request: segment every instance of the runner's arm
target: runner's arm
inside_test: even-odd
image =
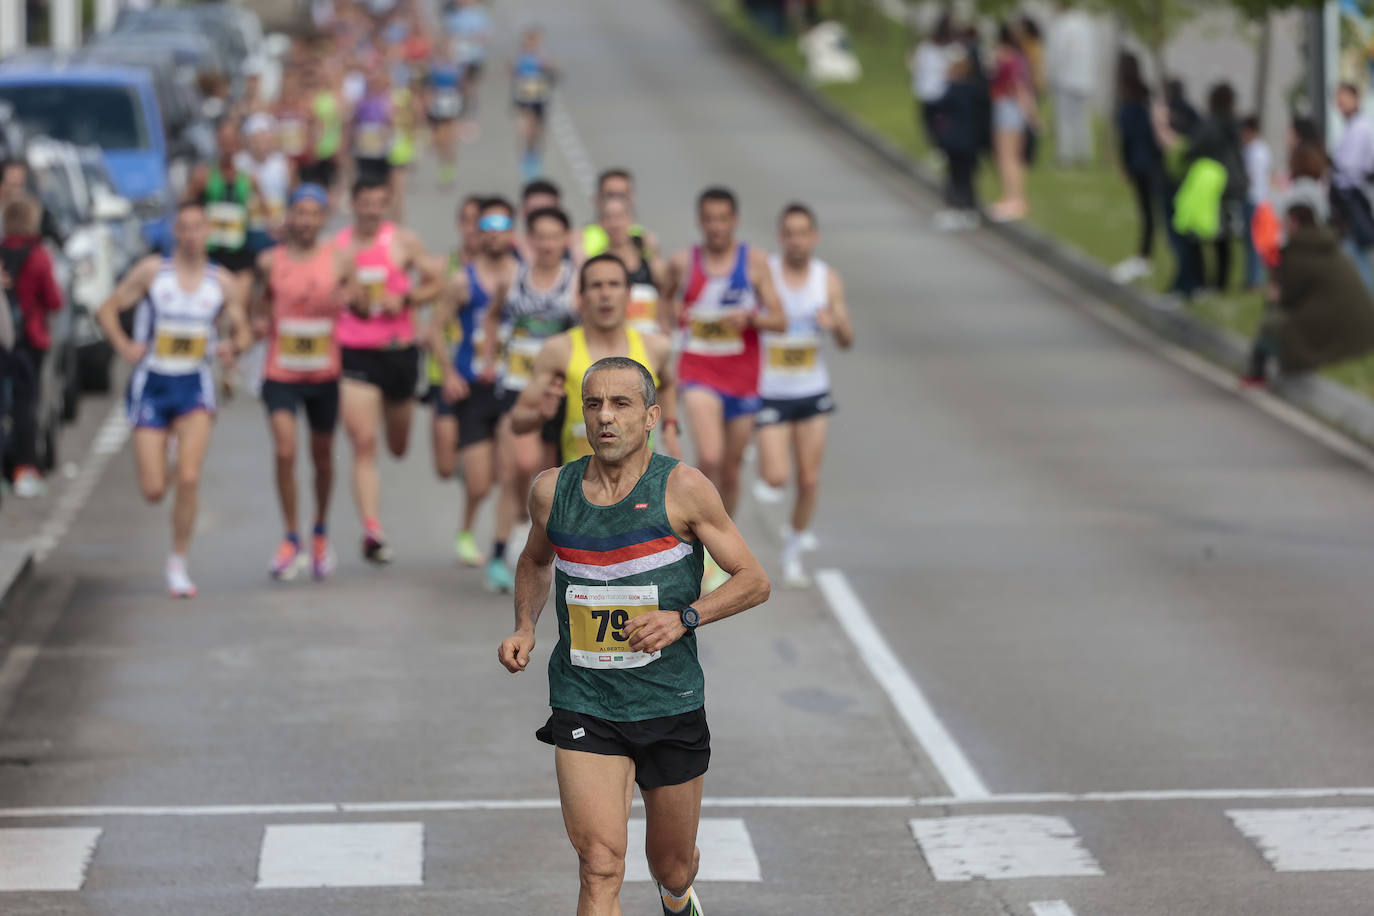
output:
[[[674,458],[681,458],[679,421],[677,415],[677,391],[676,368],[673,361],[671,339],[660,335],[646,335],[644,342],[655,365],[658,379],[657,402],[661,410],[661,416],[658,426],[665,453]]]
[[[544,423],[556,416],[558,404],[564,396],[563,382],[570,353],[567,334],[559,334],[545,341],[536,357],[531,380],[521,392],[511,412],[511,430],[518,435],[539,431]]]
[[[487,380],[494,380],[504,304],[504,291],[499,299],[494,298],[489,305],[483,319],[483,334],[479,346],[479,363],[483,368],[483,375],[491,377]]]
[[[759,249],[750,248],[750,274],[761,309],[753,315],[753,325],[760,330],[778,332],[786,332],[788,325],[787,316],[773,282],[772,272],[768,266],[766,253]]]
[[[115,352],[128,361],[135,362],[142,358],[144,347],[131,340],[124,330],[119,319],[119,314],[134,307],[146,296],[152,281],[160,268],[162,257],[158,255],[150,255],[139,262],[126,274],[106,301],[101,304],[96,313],[96,319]]]
[[[420,273],[420,282],[411,290],[410,297],[412,303],[416,304],[430,302],[441,294],[446,283],[446,259],[440,256],[430,254],[418,236],[410,230],[402,230],[401,238],[405,251],[405,262]]]
[[[222,287],[226,292],[225,296],[224,313],[231,326],[230,356],[234,357],[248,350],[253,345],[253,333],[247,315],[246,295],[240,291],[230,274],[221,268],[216,268],[219,274]],[[232,358],[228,358],[226,362],[232,362]]]
[[[831,268],[828,272],[828,304],[823,312],[829,325],[829,329],[841,349],[848,349],[853,345],[854,333],[841,276]]]
[[[551,469],[540,474],[534,482],[529,499],[531,529],[525,546],[518,560],[515,578],[515,632],[498,648],[498,659],[510,673],[518,673],[527,667],[535,641],[535,626],[548,597],[553,578],[554,550],[548,539],[546,528],[556,490],[558,469]]]
[[[687,270],[687,254],[684,250],[673,255],[666,266],[660,288],[661,298],[659,311],[661,324],[666,332],[670,334],[680,321],[680,306],[678,294]]]
[[[470,290],[466,273],[460,271],[455,273],[436,302],[432,311],[429,332],[429,346],[433,357],[441,369],[443,396],[452,404],[467,397],[469,391],[465,379],[459,374],[449,351],[449,345],[444,330],[470,298]]]
[[[768,601],[771,587],[767,575],[729,516],[714,485],[697,469],[680,463],[671,472],[667,485],[666,502],[670,523],[678,531],[685,529],[704,545],[718,565],[732,577],[712,593],[702,596],[691,605],[699,613],[700,625],[717,622]],[[643,652],[659,651],[687,634],[680,618],[680,607],[642,615],[631,622],[627,630],[631,650]]]

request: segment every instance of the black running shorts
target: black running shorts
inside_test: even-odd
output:
[[[337,381],[323,382],[289,383],[267,379],[262,382],[261,396],[269,415],[279,411],[295,414],[303,404],[311,432],[318,434],[332,434],[336,428],[339,414],[339,385]]]
[[[377,349],[342,348],[342,372],[346,379],[372,385],[380,389],[385,401],[394,402],[409,400],[415,396],[419,375],[419,355],[417,347],[413,345],[408,347]]]
[[[631,758],[636,765],[635,781],[643,791],[687,783],[707,772],[710,758],[710,734],[703,707],[684,714],[632,722],[614,722],[581,713],[555,708],[545,726],[536,732],[536,737],[542,742],[567,750]]]

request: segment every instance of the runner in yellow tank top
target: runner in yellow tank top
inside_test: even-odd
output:
[[[531,383],[523,390],[510,416],[516,434],[538,430],[548,420],[556,417],[566,398],[567,404],[561,438],[561,456],[564,464],[592,453],[581,417],[580,400],[582,377],[595,361],[612,356],[630,357],[645,366],[654,377],[663,411],[661,443],[666,454],[680,458],[675,396],[675,379],[670,340],[664,335],[639,333],[625,324],[630,294],[629,273],[621,259],[604,253],[585,261],[579,277],[584,325],[547,339],[536,358]]]

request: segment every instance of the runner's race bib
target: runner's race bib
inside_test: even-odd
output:
[[[535,360],[543,344],[542,338],[528,336],[519,331],[507,341],[505,367],[501,386],[508,391],[520,391],[527,387],[533,376]]]
[[[373,316],[380,314],[386,290],[386,283],[388,276],[388,269],[383,266],[357,267],[357,280],[363,290],[369,313]]]
[[[239,203],[221,201],[210,203],[205,207],[209,226],[208,247],[232,251],[241,249],[246,242],[247,208]]]
[[[306,148],[307,138],[307,128],[305,122],[298,119],[288,119],[280,122],[280,144],[283,153],[289,157],[297,157],[303,154]]]
[[[515,93],[516,101],[520,103],[533,104],[545,102],[549,91],[549,81],[543,73],[520,76],[516,78],[515,87]]]
[[[185,374],[198,370],[204,363],[206,357],[210,330],[207,324],[195,322],[181,322],[164,320],[158,322],[149,360],[149,368],[156,372],[168,374]]]
[[[574,666],[599,669],[636,668],[645,666],[660,658],[661,652],[646,653],[632,651],[629,646],[627,628],[629,622],[644,614],[659,610],[657,585],[635,586],[596,586],[568,585],[565,594],[569,618],[571,662]]]
[[[435,93],[430,103],[430,113],[433,118],[442,120],[459,118],[462,110],[462,98],[456,90],[450,89],[444,89]]]
[[[385,157],[389,151],[390,143],[390,132],[385,124],[375,123],[360,124],[355,133],[355,153],[358,158],[376,159]]]
[[[816,368],[819,356],[820,340],[814,335],[796,335],[769,339],[768,346],[768,367],[770,371],[788,373],[806,373]]]
[[[278,325],[278,349],[277,362],[282,369],[295,372],[311,372],[327,370],[332,366],[332,343],[334,322],[329,319],[314,319],[282,318]]]
[[[737,310],[695,308],[690,312],[685,352],[708,356],[734,356],[742,354],[745,348],[742,332],[723,320],[725,316]]]
[[[658,292],[657,288],[650,284],[639,283],[632,286],[626,316],[628,325],[642,332],[657,333],[660,329],[657,318]]]

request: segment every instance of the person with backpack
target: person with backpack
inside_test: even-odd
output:
[[[15,497],[34,498],[44,495],[46,488],[37,466],[37,413],[42,365],[51,342],[47,324],[47,314],[61,310],[63,302],[55,277],[53,263],[40,238],[41,207],[31,196],[22,194],[13,196],[5,203],[2,216],[3,236],[0,240],[0,261],[14,325],[14,342],[8,361],[10,366],[14,471],[12,483]]]

